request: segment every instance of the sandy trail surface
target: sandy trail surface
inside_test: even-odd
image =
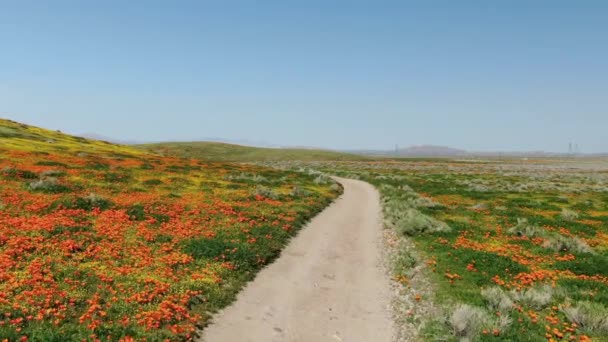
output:
[[[369,184],[355,180],[336,178],[344,187],[344,194],[315,218],[293,238],[276,261],[264,269],[239,294],[235,302],[214,317],[213,323],[203,330],[202,340],[207,342],[282,341],[373,341],[377,342],[392,341],[393,331],[390,309],[390,290],[388,277],[381,267],[382,230],[380,205],[378,192]]]

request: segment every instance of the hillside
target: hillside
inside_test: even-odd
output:
[[[0,340],[13,341],[133,341],[180,341],[194,339],[197,326],[205,325],[212,313],[229,304],[246,282],[253,278],[257,271],[273,260],[300,227],[339,194],[341,188],[326,177],[270,169],[257,166],[214,163],[171,157],[163,157],[130,147],[76,137],[7,120],[0,120]]]
[[[213,142],[175,142],[171,143],[166,143],[135,145],[137,148],[167,156],[175,156],[189,158],[194,158],[207,161],[241,162],[256,161],[284,161],[291,160],[314,161],[348,161],[363,160],[367,158],[358,155],[327,150],[286,148],[263,148]]]
[[[48,152],[54,152],[63,154],[68,153],[72,153],[105,154],[106,156],[115,155],[137,156],[144,153],[139,150],[131,147],[113,144],[105,141],[84,138],[65,134],[59,131],[54,131],[25,124],[20,123],[10,120],[0,119],[0,151],[6,151],[16,149],[38,150]]]

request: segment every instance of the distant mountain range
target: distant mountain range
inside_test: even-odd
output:
[[[444,146],[430,145],[418,145],[409,147],[392,150],[351,150],[346,152],[371,156],[402,157],[464,157],[468,156],[473,157],[531,157],[570,157],[574,156],[595,157],[607,157],[608,153],[585,154],[581,153],[574,154],[538,151],[484,151],[480,152],[476,151],[469,151],[461,149]]]
[[[494,157],[498,156],[511,157],[570,157],[574,154],[539,151],[486,151],[478,152],[445,146],[435,145],[416,145],[404,148],[400,148],[393,150],[335,150],[323,148],[304,146],[283,146],[260,141],[252,141],[244,139],[229,139],[214,137],[208,137],[195,140],[201,142],[216,142],[246,146],[268,148],[291,149],[304,149],[334,151],[369,156],[400,157],[463,157],[467,156],[476,157]],[[127,140],[117,139],[93,133],[79,134],[79,136],[91,139],[107,141],[118,144],[131,145],[135,145],[153,143],[162,143],[158,141],[147,141]],[[575,156],[596,157],[608,157],[608,153],[585,154],[580,153]],[[179,141],[170,141],[173,142],[181,142]]]
[[[418,145],[414,146],[392,150],[366,150],[350,151],[348,152],[367,155],[409,157],[446,157],[463,156],[468,154],[468,152],[464,150],[445,146],[427,145]]]

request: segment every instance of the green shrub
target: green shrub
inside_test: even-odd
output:
[[[66,173],[65,171],[57,170],[48,170],[41,173],[41,178],[50,177],[61,177],[66,175]]]
[[[60,162],[52,161],[40,161],[35,163],[37,164],[35,165],[46,166],[53,166],[68,167],[68,165]]]
[[[91,162],[87,163],[87,167],[90,169],[97,170],[109,170],[111,165],[97,161],[94,162]]]
[[[15,168],[9,167],[4,167],[0,173],[4,178],[11,179],[34,179],[39,178],[37,174],[33,172],[25,170],[20,170]]]
[[[134,204],[136,205],[133,205],[127,209],[127,213],[130,219],[130,220],[137,221],[142,221],[146,219],[147,217],[145,210],[143,205],[139,204]]]
[[[49,209],[53,210],[59,207],[66,209],[79,209],[89,211],[93,210],[94,208],[98,208],[104,210],[111,208],[114,204],[112,202],[98,195],[92,193],[85,197],[66,198],[58,200],[52,203]]]
[[[118,173],[108,172],[103,175],[104,181],[108,182],[109,183],[124,183],[128,182],[131,178],[132,177],[128,174],[124,173]]]
[[[57,179],[48,177],[50,178],[41,179],[28,184],[28,189],[33,192],[52,193],[66,193],[71,191],[71,188],[58,182]]]
[[[146,186],[154,186],[159,185],[164,183],[159,179],[149,179],[147,180],[146,180],[142,183]]]

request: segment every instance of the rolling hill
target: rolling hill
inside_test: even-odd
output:
[[[213,142],[172,142],[164,143],[135,145],[134,147],[166,156],[172,156],[198,159],[208,161],[239,162],[258,161],[281,161],[290,160],[313,161],[347,161],[366,160],[367,158],[359,155],[328,150],[297,148],[263,148]]]

